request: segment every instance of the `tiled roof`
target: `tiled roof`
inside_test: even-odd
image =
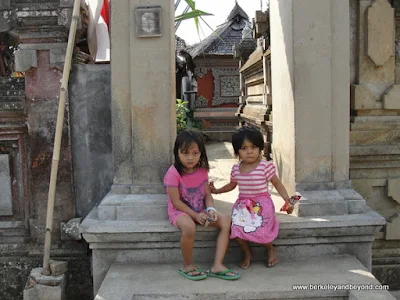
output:
[[[187,46],[185,40],[176,35],[175,36],[175,53],[179,53],[179,51],[186,48]]]
[[[242,31],[245,26],[249,24],[250,25],[249,19],[247,15],[241,7],[237,3],[229,15],[226,22],[221,25],[209,36],[201,42],[193,46],[189,49],[187,49],[193,58],[203,54],[216,55],[232,55],[233,53],[232,47],[236,43],[240,42],[242,39]]]

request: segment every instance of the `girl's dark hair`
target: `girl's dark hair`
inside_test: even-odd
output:
[[[198,165],[198,167],[204,168],[209,172],[209,165],[205,147],[205,143],[201,132],[197,130],[192,129],[186,130],[180,132],[176,138],[174,149],[174,153],[175,161],[174,165],[178,172],[182,175],[184,167],[181,162],[179,158],[179,148],[183,152],[188,150],[193,143],[196,143],[201,153]]]
[[[242,127],[235,132],[232,136],[232,143],[234,150],[235,155],[239,157],[239,150],[242,146],[245,140],[247,140],[260,149],[260,153],[264,148],[264,140],[262,135],[260,131],[256,128],[252,126],[247,126]]]

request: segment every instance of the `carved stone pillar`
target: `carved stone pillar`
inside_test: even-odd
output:
[[[360,0],[358,5],[358,45],[353,48],[358,49],[358,61],[356,83],[352,85],[352,93],[351,104],[352,110],[350,138],[350,177],[354,187],[367,201],[369,206],[373,207],[389,221],[400,212],[400,206],[396,198],[395,187],[400,180],[400,168],[398,164],[400,133],[400,91],[399,78],[396,78],[396,48],[398,52],[398,41],[394,39],[399,35],[399,31],[395,32],[395,12],[388,0]],[[399,229],[398,220],[386,224],[386,238],[393,239],[394,235],[389,233]],[[393,1],[394,7],[399,7],[399,1]]]

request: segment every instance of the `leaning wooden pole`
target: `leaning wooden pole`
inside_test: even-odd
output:
[[[61,141],[62,137],[62,132],[64,120],[65,104],[68,91],[68,84],[71,66],[72,57],[75,44],[76,31],[80,14],[80,0],[75,0],[74,2],[72,18],[70,27],[67,47],[61,85],[57,119],[55,136],[50,181],[48,197],[45,240],[44,249],[43,266],[42,275],[51,275],[50,266],[49,266],[51,242],[51,238],[53,226],[53,219],[54,207],[56,188],[58,168],[59,162]]]

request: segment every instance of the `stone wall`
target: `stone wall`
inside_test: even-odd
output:
[[[400,160],[400,91],[397,73],[398,66],[396,53],[399,33],[394,10],[389,1],[385,0],[352,0],[350,4],[352,53],[351,58],[351,74],[352,92],[351,99],[350,158],[350,177],[353,187],[366,199],[369,206],[386,218],[387,223],[382,232],[378,234],[373,250],[373,273],[383,282],[387,283],[393,288],[400,288],[398,277],[400,270],[400,203]]]
[[[60,92],[60,83],[65,55],[66,44],[73,0],[63,0],[33,1],[29,0],[8,0],[0,2],[0,31],[17,38],[21,44],[15,54],[15,70],[26,76],[22,78],[0,78],[0,85],[0,174],[0,188],[2,192],[0,198],[0,298],[13,300],[22,299],[22,293],[31,269],[41,265],[44,239],[50,171],[52,162],[53,146]],[[68,299],[92,299],[92,281],[90,271],[90,261],[86,243],[74,240],[62,230],[64,222],[69,227],[68,221],[77,216],[74,190],[70,122],[69,101],[66,105],[55,202],[51,258],[69,261],[68,284]],[[74,238],[80,238],[77,233]],[[83,118],[77,120],[84,122]]]

